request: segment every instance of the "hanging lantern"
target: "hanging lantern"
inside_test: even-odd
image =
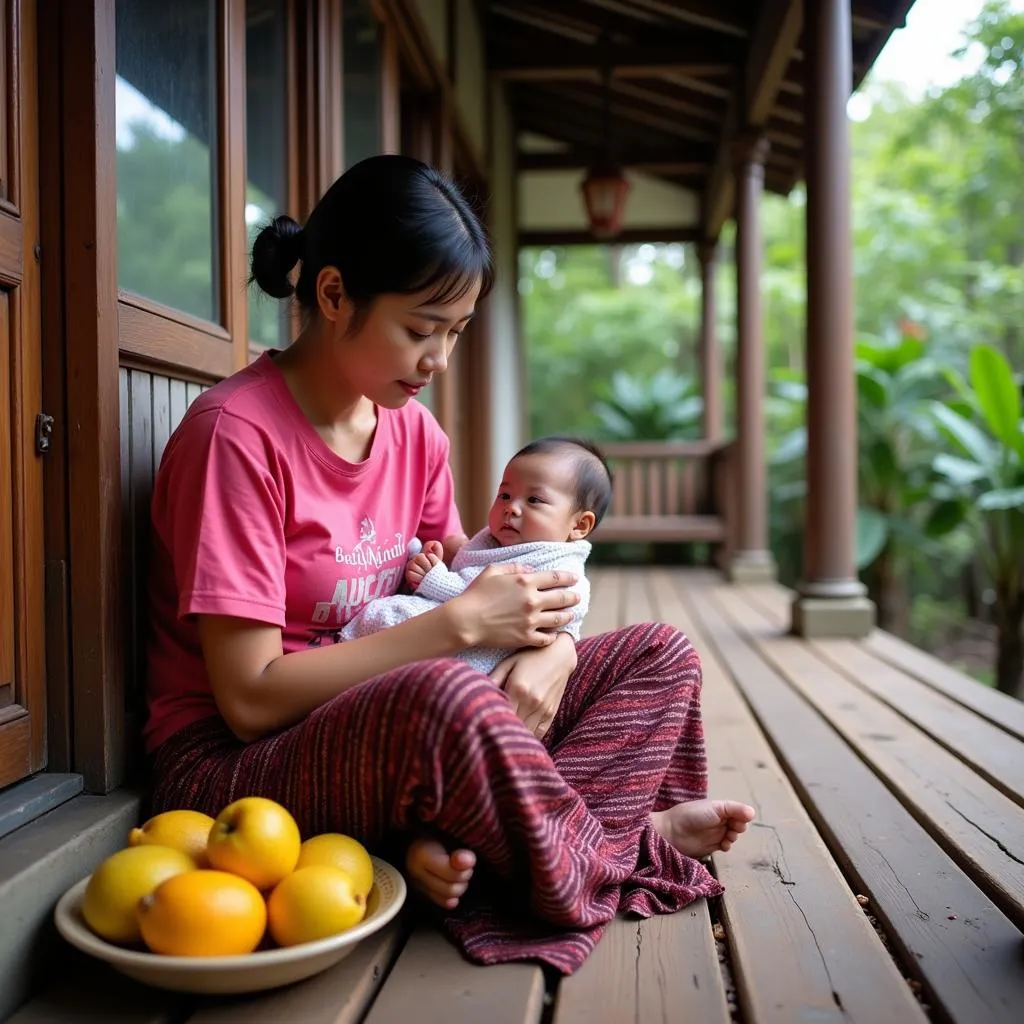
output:
[[[591,166],[581,186],[591,233],[596,238],[605,240],[614,238],[620,232],[627,198],[631,185],[614,159],[612,131],[612,68],[606,65],[602,70],[602,106],[604,143],[606,151],[604,159]],[[602,34],[599,44],[606,45],[607,41]]]
[[[631,184],[619,168],[611,165],[597,165],[590,169],[580,187],[584,200],[591,233],[598,239],[612,239],[619,233]]]

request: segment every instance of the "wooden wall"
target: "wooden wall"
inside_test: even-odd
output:
[[[125,639],[124,650],[125,703],[129,726],[127,736],[137,737],[144,719],[145,667],[148,554],[150,543],[150,508],[155,476],[165,445],[190,404],[205,389],[202,385],[151,372],[122,366],[119,371],[120,415],[120,451],[122,514],[122,588],[121,601]]]

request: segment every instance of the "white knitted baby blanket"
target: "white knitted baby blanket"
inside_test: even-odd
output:
[[[487,566],[495,564],[524,564],[538,571],[565,570],[576,574],[578,582],[571,588],[580,594],[580,602],[572,609],[573,619],[561,629],[579,640],[582,622],[589,607],[590,585],[584,574],[584,567],[592,546],[589,541],[531,542],[502,547],[485,528],[477,533],[455,556],[450,570],[443,563],[431,569],[413,595],[398,594],[371,601],[341,630],[341,639],[347,640],[371,634],[429,610],[460,594]],[[512,651],[472,646],[456,656],[486,675]]]

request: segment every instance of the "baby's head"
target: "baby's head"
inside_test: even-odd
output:
[[[574,541],[583,539],[593,531],[608,509],[612,492],[612,477],[604,455],[589,441],[568,437],[546,437],[531,442],[514,455],[506,467],[488,518],[488,529],[502,546],[538,541]]]

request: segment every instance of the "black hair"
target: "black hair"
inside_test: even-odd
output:
[[[600,523],[607,511],[611,501],[613,489],[613,475],[606,458],[597,445],[587,439],[569,436],[551,435],[530,442],[518,451],[512,459],[534,454],[565,454],[573,457],[576,476],[575,511],[593,511],[595,518],[595,527]]]
[[[431,291],[427,303],[444,303],[461,297],[479,280],[485,295],[493,279],[492,253],[484,228],[459,188],[441,173],[418,160],[398,155],[378,155],[355,164],[333,183],[310,214],[303,228],[289,216],[276,216],[257,236],[251,253],[251,279],[268,295],[282,299],[293,295],[307,313],[317,310],[316,279],[325,265],[337,268],[346,294],[358,311],[364,311],[381,295]],[[301,260],[301,271],[294,287],[288,275]]]

